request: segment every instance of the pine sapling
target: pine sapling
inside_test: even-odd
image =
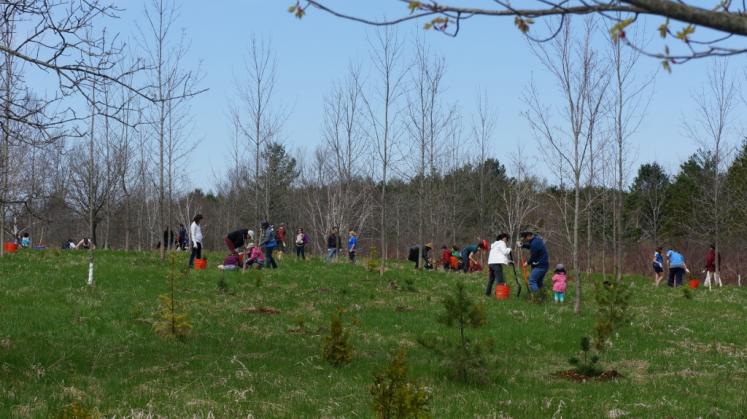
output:
[[[601,358],[596,354],[592,354],[591,339],[585,336],[581,338],[580,345],[580,357],[571,357],[568,362],[574,367],[574,371],[578,374],[585,377],[597,377],[602,374],[602,371],[598,364]]]
[[[344,366],[352,361],[353,353],[353,349],[352,345],[349,341],[349,332],[344,329],[342,321],[343,309],[339,309],[331,315],[330,331],[330,335],[325,337],[324,354],[324,358],[332,365],[336,367]]]
[[[428,409],[429,393],[426,389],[408,378],[407,356],[405,348],[399,348],[393,355],[389,364],[385,370],[374,375],[374,382],[369,391],[373,397],[371,406],[376,417],[381,419],[402,418],[428,418]]]
[[[176,286],[178,279],[184,277],[185,273],[178,272],[176,266],[176,255],[172,254],[170,258],[170,267],[167,276],[167,284],[169,288],[169,293],[160,295],[159,297],[161,308],[159,317],[153,326],[155,331],[160,335],[166,337],[184,338],[191,331],[192,327],[187,318],[187,314],[180,311],[184,309],[178,307],[180,301],[177,301]]]

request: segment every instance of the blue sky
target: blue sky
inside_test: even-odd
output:
[[[193,137],[201,141],[191,157],[192,186],[213,190],[216,176],[223,176],[231,147],[231,132],[228,113],[229,99],[234,97],[234,79],[240,77],[249,39],[252,35],[271,40],[278,63],[277,104],[293,111],[284,128],[283,140],[292,149],[313,149],[319,138],[323,99],[335,80],[343,77],[349,61],[365,63],[368,47],[366,36],[373,30],[363,25],[338,19],[313,10],[302,20],[295,19],[286,11],[292,0],[225,0],[215,1],[179,0],[180,14],[177,27],[184,27],[191,42],[189,61],[194,65],[201,60],[205,75],[203,86],[210,90],[194,99],[191,105],[195,127]],[[467,123],[474,108],[476,92],[484,88],[498,112],[497,127],[493,140],[492,154],[501,161],[520,144],[538,159],[535,165],[541,174],[550,177],[547,164],[537,151],[538,144],[521,112],[526,109],[522,96],[532,77],[541,89],[554,90],[553,84],[510,19],[476,18],[466,23],[456,39],[428,32],[425,37],[433,50],[447,58],[448,66],[445,80],[447,101],[458,104]],[[692,95],[706,80],[707,60],[674,67],[672,75],[660,70],[656,76],[652,101],[640,129],[631,139],[636,162],[658,160],[668,171],[675,171],[681,161],[696,149],[696,144],[683,136],[682,121],[694,112]],[[143,1],[129,0],[122,6],[128,8],[114,25],[125,37],[135,34],[135,21],[142,16]],[[403,4],[395,1],[378,0],[358,3],[355,7],[372,16],[405,12]],[[637,71],[642,77],[658,71],[659,61],[643,58]],[[422,31],[422,22],[399,25],[400,36],[411,38]],[[737,57],[730,61],[731,68],[744,77],[745,57]],[[332,0],[330,4],[350,4],[350,0]],[[744,105],[740,103],[740,112],[744,115]]]

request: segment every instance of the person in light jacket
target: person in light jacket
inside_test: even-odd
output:
[[[202,214],[197,214],[194,218],[190,226],[190,238],[192,245],[192,251],[189,259],[188,266],[192,268],[194,264],[194,259],[201,259],[201,255],[202,247],[203,236],[200,225],[203,218]]]
[[[501,233],[496,237],[496,241],[491,244],[491,246],[488,257],[489,276],[485,292],[487,296],[491,296],[493,292],[493,285],[504,284],[505,282],[503,272],[503,267],[509,263],[509,257],[511,250],[507,245],[509,236],[505,233]]]

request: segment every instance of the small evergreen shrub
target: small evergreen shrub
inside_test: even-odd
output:
[[[489,341],[470,340],[465,333],[468,328],[478,328],[485,324],[484,306],[477,304],[469,297],[464,282],[458,282],[455,286],[453,294],[448,296],[443,300],[444,310],[438,317],[438,321],[447,326],[455,326],[459,331],[459,340],[454,343],[439,337],[423,338],[418,339],[420,344],[431,350],[442,358],[449,377],[456,381],[469,384],[486,384],[489,380],[489,365],[488,360],[493,344]]]
[[[188,335],[192,328],[187,318],[187,314],[182,312],[183,306],[177,298],[176,289],[176,284],[179,279],[184,277],[187,273],[177,271],[176,264],[176,256],[173,252],[170,257],[170,267],[167,276],[167,283],[169,287],[169,293],[160,295],[159,297],[161,309],[158,319],[154,322],[153,327],[157,334],[166,337],[184,338]]]
[[[630,321],[629,304],[631,293],[630,286],[622,281],[594,281],[594,294],[597,305],[596,321],[594,327],[594,345],[597,350],[601,352],[605,350],[614,334],[623,326]]]
[[[373,397],[371,406],[376,417],[381,419],[404,418],[429,418],[428,409],[429,393],[425,388],[412,381],[408,377],[408,371],[405,348],[400,348],[394,353],[390,362],[384,371],[374,375],[374,382],[369,391]]]
[[[596,354],[592,354],[591,339],[585,336],[581,338],[580,345],[580,357],[571,357],[569,361],[575,372],[580,375],[586,377],[599,377],[603,372],[599,365],[600,357]]]
[[[379,258],[378,251],[376,247],[372,246],[370,251],[368,261],[367,259],[366,267],[369,272],[378,272],[380,268],[381,262]]]
[[[341,308],[331,315],[330,334],[325,338],[324,353],[324,358],[332,365],[336,367],[344,366],[352,361],[353,353],[353,348],[349,338],[349,332],[343,329],[342,316],[344,312]]]

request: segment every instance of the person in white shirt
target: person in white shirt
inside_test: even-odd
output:
[[[489,253],[488,259],[489,277],[486,289],[486,296],[491,296],[493,292],[493,284],[505,284],[503,272],[503,266],[509,264],[509,257],[511,250],[507,245],[509,237],[507,233],[502,233],[497,236],[496,241],[492,243]]]
[[[189,259],[189,267],[192,268],[194,263],[195,258],[201,259],[201,255],[202,247],[203,236],[200,225],[201,221],[204,217],[200,214],[197,214],[194,218],[190,226],[190,237],[192,249],[191,255]]]

